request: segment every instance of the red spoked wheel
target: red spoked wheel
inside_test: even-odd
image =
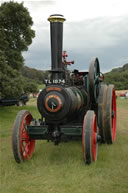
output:
[[[108,144],[112,144],[115,140],[116,136],[116,97],[114,85],[109,85],[107,91],[106,109],[105,125],[105,140]]]
[[[35,140],[30,140],[30,139],[27,132],[27,127],[33,119],[31,114],[27,111],[26,110],[22,110],[17,114],[16,118],[12,132],[12,146],[14,157],[17,163],[20,163],[26,160],[29,160],[32,156],[34,150],[35,144]]]
[[[87,164],[89,164],[93,161],[96,161],[97,159],[98,144],[97,141],[97,125],[96,116],[94,112],[89,110],[86,114],[84,118],[83,127],[82,139],[83,155],[84,162]]]

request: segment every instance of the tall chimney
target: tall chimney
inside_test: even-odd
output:
[[[53,15],[51,15],[48,19],[49,22],[50,20],[50,25],[51,41],[51,67],[52,77],[53,79],[57,79],[62,78],[63,74],[62,57],[63,38],[63,23],[65,20],[64,16],[63,15],[55,14]]]

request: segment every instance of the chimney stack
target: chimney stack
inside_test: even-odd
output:
[[[64,16],[59,14],[53,14],[55,15],[51,15],[48,19],[49,23],[50,21],[50,26],[51,42],[51,67],[52,79],[59,79],[59,78],[61,79],[63,75],[62,57],[63,41],[63,23],[65,20]]]

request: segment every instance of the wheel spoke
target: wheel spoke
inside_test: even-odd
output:
[[[26,143],[24,142],[22,142],[21,148],[23,155],[25,151],[25,149]]]
[[[27,141],[25,142],[29,141],[29,136],[28,136],[26,131],[22,133],[22,141]]]
[[[29,142],[24,145],[23,146],[23,151],[24,149],[23,154],[23,155],[25,159],[29,158],[29,152],[30,146],[30,142]]]

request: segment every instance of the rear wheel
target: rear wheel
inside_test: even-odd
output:
[[[89,110],[86,114],[84,118],[83,127],[82,139],[83,155],[84,162],[87,164],[89,164],[93,161],[96,161],[97,159],[97,152],[98,148],[97,139],[97,125],[96,116],[94,112]]]
[[[32,119],[32,115],[27,111],[26,110],[22,110],[17,114],[16,118],[12,132],[12,146],[14,157],[17,163],[20,163],[26,160],[29,160],[32,156],[34,150],[35,144],[35,140],[30,140],[28,135],[27,132],[27,127],[30,123]]]
[[[93,103],[96,103],[97,102],[97,98],[99,93],[99,89],[100,75],[100,67],[98,58],[93,58],[91,61],[89,68],[89,88],[90,98]]]
[[[107,91],[106,106],[105,110],[106,108],[105,124],[105,140],[108,144],[112,144],[115,140],[116,136],[116,97],[114,85],[109,85]]]
[[[104,143],[105,141],[105,130],[104,132],[105,128],[105,120],[106,116],[105,118],[106,109],[105,111],[106,105],[107,89],[107,85],[101,85],[99,90],[98,105],[98,122],[99,130],[99,134],[101,137],[101,143]]]

